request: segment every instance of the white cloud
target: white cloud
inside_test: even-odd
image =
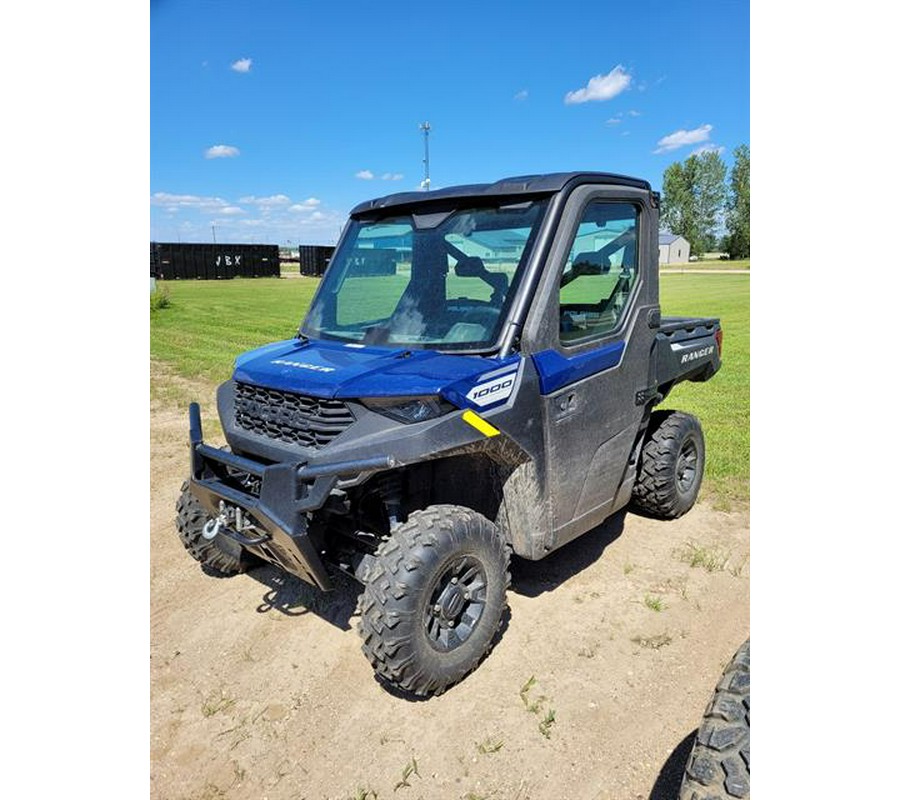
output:
[[[237,157],[240,153],[239,148],[229,145],[224,145],[220,144],[211,147],[206,150],[204,154],[207,159],[230,157]]]
[[[287,205],[291,202],[289,197],[283,194],[278,194],[270,196],[262,197],[250,196],[240,197],[239,203],[255,205],[261,208],[269,208]]]
[[[366,169],[358,171],[359,172],[355,173],[355,177],[360,179],[367,180],[372,180],[374,177],[373,171]]]
[[[182,195],[163,192],[155,192],[151,198],[151,205],[166,206],[168,211],[174,208],[220,209],[229,205],[226,200],[217,197],[186,195]]]
[[[713,126],[709,124],[705,124],[697,128],[690,130],[679,130],[660,139],[657,143],[657,149],[653,151],[656,154],[668,152],[690,144],[695,144],[707,141]]]
[[[345,220],[344,215],[331,211],[323,212],[318,210],[301,218],[297,224],[304,230],[317,230],[326,236],[333,236],[336,229],[340,227]]]
[[[567,93],[564,99],[565,104],[578,104],[591,101],[605,101],[613,98],[629,87],[633,77],[627,73],[622,65],[617,65],[607,74],[599,74],[591,78],[586,86]]]
[[[607,120],[606,123],[608,125],[617,125],[621,123],[622,121],[621,117],[617,116]]]
[[[403,180],[404,175],[400,173],[394,173],[386,172],[381,177],[382,180],[393,181]]]
[[[515,95],[514,93],[513,99],[517,101],[523,101],[528,98],[529,95],[528,90],[524,90],[518,91]]]
[[[626,113],[631,117],[637,117],[641,115],[638,111],[634,110],[630,110]]]
[[[251,70],[252,62],[252,58],[244,58],[237,60],[231,64],[231,70],[241,73],[247,73]]]
[[[288,209],[288,211],[295,212],[304,212],[313,210],[319,206],[322,202],[317,198],[311,197],[299,203],[291,205]]]
[[[158,241],[211,242],[210,223],[215,224],[218,241],[283,243],[289,240],[310,244],[334,243],[337,232],[345,221],[345,213],[337,209],[327,208],[322,200],[313,195],[293,203],[287,194],[274,194],[267,196],[221,197],[158,192],[150,194],[151,214],[151,231]]]
[[[707,152],[714,152],[720,155],[725,151],[724,146],[720,146],[710,143],[701,146],[693,150],[689,155],[700,155]]]

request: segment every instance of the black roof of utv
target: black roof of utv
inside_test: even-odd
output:
[[[428,192],[419,191],[398,193],[360,203],[351,210],[351,216],[361,215],[382,209],[458,198],[479,198],[550,194],[569,186],[585,183],[595,183],[633,187],[650,191],[651,187],[648,181],[616,174],[597,172],[568,172],[540,175],[530,175],[505,178],[493,183],[461,185],[448,187]]]

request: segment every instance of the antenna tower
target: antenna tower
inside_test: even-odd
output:
[[[429,141],[429,134],[431,127],[429,121],[424,122],[418,126],[423,131],[424,145],[424,153],[425,153],[423,161],[425,170],[425,177],[421,184],[421,187],[428,191],[430,190],[430,172],[429,149],[428,143]]]

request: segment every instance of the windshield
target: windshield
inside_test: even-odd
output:
[[[411,348],[486,349],[496,340],[532,248],[547,203],[546,199],[506,206],[456,209],[424,214],[411,214],[376,220],[352,220],[344,240],[331,262],[301,331],[310,338],[322,338],[376,345],[393,345]]]

